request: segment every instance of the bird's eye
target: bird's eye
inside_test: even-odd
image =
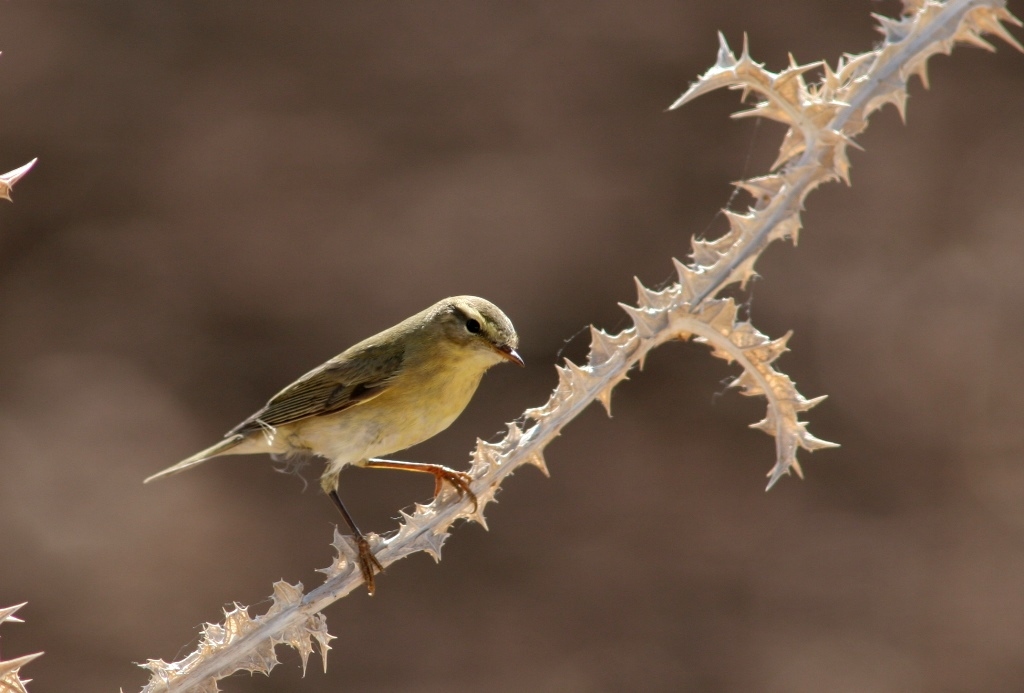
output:
[[[481,330],[481,326],[479,322],[472,318],[468,318],[465,324],[467,331],[473,334],[478,334]]]

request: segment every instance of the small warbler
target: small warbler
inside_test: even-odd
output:
[[[355,345],[306,374],[277,394],[260,410],[227,433],[222,441],[146,479],[145,483],[183,471],[220,455],[267,453],[282,455],[311,453],[327,460],[320,484],[338,508],[355,537],[359,550],[360,568],[370,594],[374,591],[374,570],[383,570],[337,494],[339,472],[347,465],[423,472],[435,475],[435,496],[445,481],[477,502],[469,487],[469,475],[439,465],[385,460],[378,457],[415,445],[446,429],[466,407],[486,370],[503,361],[525,365],[516,350],[519,339],[510,321],[497,306],[473,295],[446,298],[390,328]]]

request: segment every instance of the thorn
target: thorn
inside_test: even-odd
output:
[[[22,602],[22,603],[1,609],[0,610],[0,623],[7,622],[13,622],[22,623],[23,620],[14,616],[15,611],[16,612],[27,604],[27,602]]]
[[[722,31],[718,31],[719,47],[717,60],[716,64],[721,67],[728,67],[736,63],[736,59],[731,50]]]
[[[590,328],[591,337],[590,346],[590,352],[588,363],[592,366],[597,366],[606,363],[617,351],[614,340],[605,332],[591,325]]]
[[[0,683],[6,683],[3,679],[8,675],[17,671],[21,668],[44,654],[42,651],[34,654],[27,655],[14,659],[0,662]],[[23,684],[29,681],[22,681]]]
[[[37,162],[39,158],[34,158],[33,160],[18,168],[1,175],[0,176],[0,198],[12,201],[10,194],[13,187]]]
[[[544,457],[542,453],[538,452],[532,454],[527,458],[526,462],[538,468],[544,476],[550,478],[550,473]]]
[[[652,313],[641,308],[628,305],[620,302],[619,306],[629,315],[633,322],[638,335],[642,338],[647,339],[655,336],[658,332],[660,327],[659,322],[664,322],[664,315],[660,313]]]
[[[633,279],[636,287],[638,298],[638,307],[646,309],[651,307],[652,303],[650,297],[651,292],[645,287],[639,278],[634,275]]]
[[[608,387],[597,394],[597,399],[603,406],[608,417],[612,418],[611,399],[612,388]]]

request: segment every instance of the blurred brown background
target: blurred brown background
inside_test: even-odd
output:
[[[729,119],[737,94],[718,93],[672,114],[663,110],[713,62],[720,28],[737,48],[749,30],[755,57],[780,70],[789,51],[804,62],[869,49],[877,39],[869,12],[896,12],[895,3],[753,2],[505,3],[6,2],[0,8],[0,171],[41,157],[0,218],[0,606],[25,601],[24,623],[0,632],[5,656],[47,651],[24,671],[34,692],[136,690],[146,677],[132,662],[181,656],[193,648],[198,626],[234,600],[262,609],[277,578],[317,585],[338,516],[328,500],[261,458],[230,458],[149,487],[141,479],[215,440],[293,378],[354,342],[452,293],[479,293],[504,307],[520,331],[528,369],[495,368],[465,415],[450,430],[404,457],[462,466],[474,442],[548,397],[558,355],[584,353],[583,326],[624,327],[616,301],[633,301],[633,274],[654,285],[672,277],[670,256],[686,256],[690,234],[719,232],[731,180],[762,173],[774,157],[779,127]],[[549,451],[550,481],[528,468],[511,479],[488,514],[491,530],[459,526],[438,566],[422,555],[391,567],[373,599],[355,593],[326,612],[335,641],[326,676],[313,661],[305,681],[292,651],[270,678],[237,676],[223,683],[225,691],[1024,691],[1024,367],[1024,234],[1024,57],[1002,45],[995,56],[969,47],[932,61],[930,93],[914,83],[906,128],[890,107],[876,117],[853,158],[853,188],[831,185],[811,196],[799,248],[777,245],[763,257],[751,295],[753,320],[767,334],[796,330],[782,365],[806,395],[830,398],[807,416],[813,432],[844,447],[802,457],[807,476],[763,493],[774,441],[746,426],[762,417],[763,404],[723,388],[733,371],[698,345],[667,345],[617,393],[613,420],[594,406]],[[366,529],[390,530],[399,509],[430,496],[431,481],[410,475],[347,470],[341,493]]]

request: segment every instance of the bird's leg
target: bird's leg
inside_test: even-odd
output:
[[[447,481],[453,486],[460,496],[466,496],[472,500],[475,512],[478,506],[477,498],[470,488],[472,478],[469,474],[461,472],[439,465],[388,460],[377,458],[371,458],[363,466],[368,468],[393,469],[433,474],[435,478],[435,488],[434,495],[437,496],[441,491],[443,482]]]
[[[374,568],[379,572],[383,572],[383,567],[372,553],[367,541],[354,522],[337,493],[336,489],[331,489],[328,494],[337,507],[354,535],[358,548],[360,569],[369,593],[373,595],[375,591]]]

